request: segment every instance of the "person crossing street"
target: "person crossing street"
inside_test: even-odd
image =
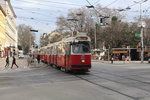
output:
[[[5,68],[8,67],[9,67],[9,56],[7,56],[6,59],[6,63]]]
[[[16,65],[18,69],[19,67],[16,63],[16,59],[13,55],[13,59],[11,69],[13,68],[13,65]]]

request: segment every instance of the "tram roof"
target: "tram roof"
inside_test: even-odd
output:
[[[45,49],[52,46],[57,45],[61,43],[70,42],[83,41],[91,41],[88,35],[86,34],[88,33],[81,33],[83,32],[79,33],[75,36],[68,37],[68,36],[64,38],[60,41],[53,43],[51,43],[46,46],[39,48],[41,49]],[[87,37],[87,40],[77,40],[78,37]]]
[[[83,41],[90,41],[90,39],[88,35],[86,34],[88,33],[79,33],[75,36],[67,37],[62,40],[64,42],[72,42],[78,39],[76,38],[79,37],[87,37],[89,39]]]

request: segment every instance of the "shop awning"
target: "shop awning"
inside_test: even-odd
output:
[[[128,51],[112,51],[113,54],[125,53],[128,53]]]

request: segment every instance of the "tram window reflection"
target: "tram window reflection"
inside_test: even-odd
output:
[[[90,53],[90,47],[89,43],[77,43],[79,44],[74,44],[72,45],[72,49],[73,53]]]

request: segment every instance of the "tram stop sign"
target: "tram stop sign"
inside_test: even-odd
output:
[[[145,21],[141,21],[138,23],[138,27],[146,27],[146,22]]]

